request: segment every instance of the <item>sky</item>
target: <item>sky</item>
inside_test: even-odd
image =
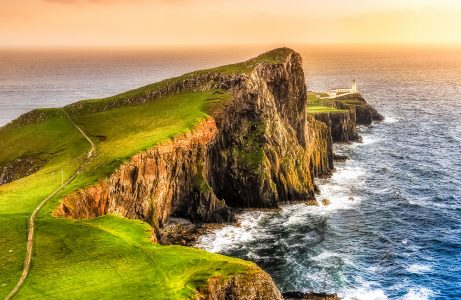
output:
[[[432,45],[461,44],[461,0],[235,0],[19,0],[0,0],[0,47],[48,47],[59,46],[82,47],[180,45],[284,44],[427,44]]]

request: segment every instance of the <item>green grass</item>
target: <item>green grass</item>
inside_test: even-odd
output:
[[[313,92],[308,92],[307,98],[306,103],[307,101],[307,112],[311,114],[325,113],[336,112],[345,112],[348,110],[342,109],[338,109],[334,107],[334,101],[336,101],[337,100],[322,99],[317,96],[324,97],[328,94]]]
[[[339,99],[341,100],[337,100],[339,101],[346,104],[359,105],[363,105],[365,104],[362,100],[358,99]]]
[[[184,299],[195,295],[197,287],[206,283],[207,279],[213,276],[227,276],[244,272],[250,272],[255,268],[254,264],[245,261],[206,252],[202,250],[178,246],[161,246],[152,244],[148,239],[153,229],[147,224],[137,220],[130,220],[111,215],[83,221],[74,221],[45,217],[40,221],[33,267],[33,271],[18,295],[18,299],[112,299],[116,297],[120,299],[145,298],[164,299]]]
[[[317,105],[309,105],[311,106],[307,106],[307,112],[311,114],[319,113],[336,112],[344,112],[348,111],[346,110],[337,109],[333,107]]]
[[[0,162],[12,160],[23,155],[40,157],[48,160],[47,164],[34,174],[20,179],[0,187],[0,297],[5,296],[8,289],[12,288],[18,279],[21,272],[24,258],[26,237],[26,224],[31,212],[47,195],[60,186],[61,182],[61,171],[68,176],[75,171],[79,164],[84,159],[88,146],[86,142],[64,115],[61,109],[43,111],[50,116],[47,121],[35,124],[16,126],[7,126],[0,129],[0,139],[5,147],[1,147],[0,154]]]
[[[180,94],[158,99],[148,99],[149,93],[179,81],[188,79],[204,73],[217,72],[225,75],[238,73],[249,74],[258,63],[280,63],[293,52],[283,47],[242,63],[194,72],[103,99],[84,100],[65,107],[73,119],[96,143],[97,153],[84,167],[75,180],[56,195],[42,211],[37,221],[36,241],[30,274],[16,299],[98,299],[131,298],[180,299],[193,296],[198,286],[203,285],[210,276],[226,276],[254,270],[255,265],[241,260],[210,253],[201,250],[176,246],[166,247],[152,244],[149,239],[153,229],[146,223],[114,216],[105,216],[90,220],[81,221],[53,218],[52,213],[64,195],[104,179],[133,155],[191,130],[201,121],[219,112],[225,104],[232,100],[229,94],[219,90]],[[62,109],[41,109],[24,115],[0,130],[0,166],[22,156],[39,158],[47,163],[33,174],[0,187],[0,298],[4,297],[13,288],[21,273],[25,251],[27,220],[35,207],[49,194],[61,185],[61,171],[66,180],[85,159],[89,145],[66,117]],[[259,151],[247,151],[249,164],[259,159]],[[147,98],[147,103],[131,102],[132,97]],[[198,178],[197,183],[204,189],[208,188]]]

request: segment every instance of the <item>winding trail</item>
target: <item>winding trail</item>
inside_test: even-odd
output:
[[[41,209],[46,205],[49,200],[70,183],[75,179],[80,172],[82,168],[96,152],[96,148],[93,142],[78,125],[75,124],[64,108],[63,111],[66,116],[72,124],[89,143],[91,147],[88,152],[85,160],[81,163],[77,169],[60,187],[55,190],[44,199],[35,209],[32,213],[29,220],[29,226],[27,243],[26,250],[26,254],[23,269],[21,276],[16,285],[10,293],[6,296],[5,300],[10,300],[18,291],[20,289],[29,273],[30,269],[33,248],[34,242],[35,224],[36,218]]]

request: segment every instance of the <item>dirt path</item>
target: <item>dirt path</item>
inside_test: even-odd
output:
[[[29,273],[31,262],[33,250],[34,241],[35,225],[36,218],[41,209],[46,205],[48,201],[71,182],[75,179],[75,178],[80,172],[82,168],[95,153],[96,149],[95,145],[92,140],[88,137],[82,129],[78,126],[75,123],[70,117],[67,112],[63,109],[64,113],[69,120],[72,124],[81,134],[89,143],[91,147],[88,152],[86,158],[80,165],[76,171],[61,186],[55,190],[49,195],[36,207],[31,216],[29,220],[29,226],[26,253],[23,270],[21,276],[16,285],[10,293],[6,296],[5,300],[10,300],[17,292],[21,287]]]

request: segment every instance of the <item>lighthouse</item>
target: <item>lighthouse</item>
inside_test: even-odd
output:
[[[352,81],[352,85],[351,92],[356,93],[358,92],[356,80],[355,79]]]

